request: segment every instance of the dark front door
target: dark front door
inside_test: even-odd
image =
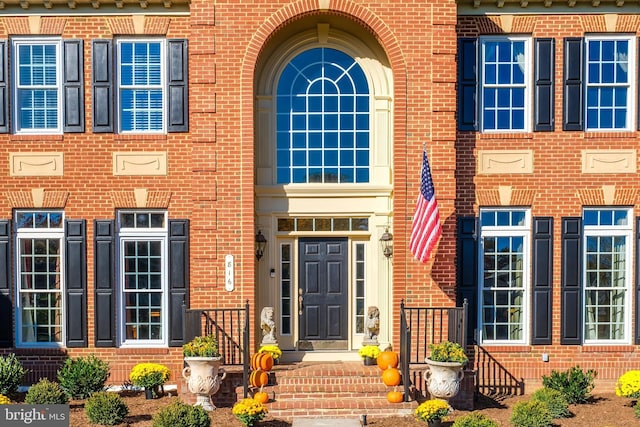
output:
[[[302,350],[323,349],[347,349],[348,319],[348,291],[347,287],[348,261],[347,250],[348,246],[346,238],[301,238],[299,242],[299,343],[298,347]]]

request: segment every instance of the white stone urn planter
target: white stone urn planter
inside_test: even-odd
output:
[[[216,409],[211,400],[211,396],[219,390],[222,381],[227,375],[226,371],[219,366],[222,364],[222,357],[183,357],[188,366],[183,369],[182,374],[186,380],[190,392],[196,394],[197,400],[194,406],[201,406],[207,411],[212,411]]]
[[[425,371],[424,376],[427,388],[432,397],[442,399],[447,401],[457,395],[460,389],[460,383],[464,377],[463,364],[456,362],[438,362],[428,358],[424,360],[428,365]]]

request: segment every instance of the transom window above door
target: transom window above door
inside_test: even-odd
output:
[[[360,65],[350,56],[338,50],[329,48],[314,48],[299,54],[287,64],[279,78],[276,101],[276,156],[278,184],[301,183],[368,183],[370,179],[370,89],[365,75]]]

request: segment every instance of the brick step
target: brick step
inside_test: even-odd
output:
[[[265,386],[263,391],[271,392],[278,396],[292,394],[314,393],[331,394],[336,394],[349,393],[356,394],[379,393],[385,393],[391,389],[384,385],[380,379],[376,382],[356,383],[343,382],[345,383],[336,382],[324,383],[325,382],[298,384],[280,384],[272,386]]]
[[[324,395],[314,394],[313,396],[305,397],[297,396],[290,398],[277,397],[267,404],[270,415],[279,418],[286,418],[322,415],[326,414],[335,417],[345,417],[363,414],[387,416],[412,414],[418,404],[414,402],[405,402],[394,404],[387,402],[385,393],[379,396],[367,395],[350,396],[346,395]]]

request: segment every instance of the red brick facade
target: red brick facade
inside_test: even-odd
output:
[[[407,306],[451,306],[456,304],[457,217],[476,217],[481,206],[528,206],[533,217],[553,217],[552,343],[547,345],[482,346],[484,351],[510,376],[534,384],[553,369],[564,369],[576,364],[598,370],[598,379],[610,382],[640,361],[637,345],[561,345],[561,218],[581,216],[582,206],[619,205],[640,208],[635,180],[636,173],[583,173],[582,150],[635,150],[638,132],[568,132],[562,130],[563,38],[612,31],[636,35],[640,16],[623,14],[633,5],[618,9],[615,18],[594,12],[569,14],[551,9],[519,15],[519,8],[474,15],[459,12],[455,1],[431,2],[320,0],[289,1],[191,1],[188,14],[155,4],[147,10],[133,3],[120,12],[115,3],[107,1],[95,10],[80,14],[60,4],[42,13],[19,8],[17,0],[5,2],[13,15],[0,17],[0,38],[53,36],[84,40],[84,132],[49,135],[0,134],[0,174],[3,178],[0,219],[11,219],[15,209],[63,209],[66,218],[87,220],[87,347],[57,350],[13,349],[31,368],[50,359],[94,353],[111,364],[111,382],[124,383],[133,364],[149,360],[169,365],[177,378],[182,367],[181,348],[95,348],[94,220],[113,219],[118,208],[167,209],[169,218],[190,220],[189,305],[194,308],[237,308],[248,299],[253,317],[252,344],[259,345],[259,309],[271,301],[261,301],[259,285],[269,278],[255,257],[257,167],[257,87],[270,57],[287,37],[328,24],[365,41],[384,53],[392,82],[390,160],[391,176],[390,221],[393,234],[393,254],[389,279],[381,282],[390,289],[387,338],[396,348],[399,343],[399,307],[402,299]],[[506,33],[555,38],[555,131],[493,134],[457,130],[457,38]],[[156,135],[128,135],[92,132],[92,40],[124,36],[155,36],[188,40],[189,131]],[[412,216],[419,185],[421,153],[426,145],[439,203],[443,233],[433,259],[424,265],[414,260],[408,248]],[[533,171],[525,174],[482,174],[479,170],[478,153],[496,150],[532,150]],[[114,174],[114,153],[166,152],[167,172],[159,176]],[[62,153],[65,173],[58,176],[18,175],[10,161],[14,154]],[[227,253],[235,256],[235,290],[226,292],[224,260]],[[134,191],[147,189],[142,206]],[[277,248],[273,243],[267,249],[273,257]],[[613,200],[604,193],[613,185]],[[508,188],[510,197],[504,202],[503,189]],[[542,353],[549,354],[549,363],[542,362]],[[15,275],[10,292],[15,297]],[[379,240],[372,232],[371,246]]]

